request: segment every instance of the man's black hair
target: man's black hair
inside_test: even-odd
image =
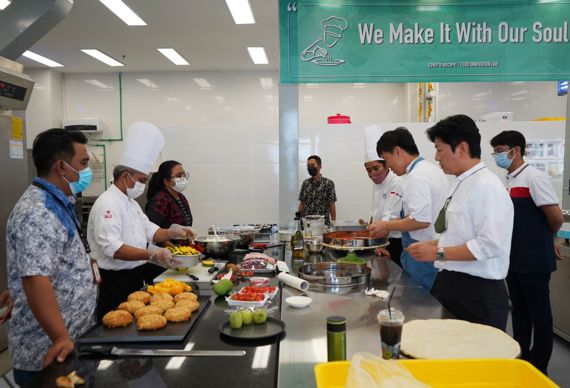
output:
[[[517,146],[521,148],[521,154],[523,155],[525,154],[526,142],[524,135],[517,131],[503,131],[491,139],[490,143],[493,148],[502,145],[506,145],[510,147],[508,148],[513,148]]]
[[[316,160],[319,167],[322,166],[321,159],[318,155],[312,155],[307,158],[307,161],[311,159],[312,159]]]
[[[48,175],[54,163],[59,160],[64,160],[69,161],[75,156],[74,143],[87,144],[87,138],[82,132],[65,130],[60,128],[52,128],[38,134],[33,143],[32,156],[37,171],[37,175],[41,177]]]
[[[385,132],[380,138],[377,143],[377,152],[380,156],[384,152],[393,152],[394,148],[398,146],[399,147],[411,155],[419,155],[419,151],[411,133],[404,127],[399,127],[393,130]]]
[[[481,158],[481,135],[474,121],[469,117],[460,113],[459,115],[450,116],[440,121],[426,131],[428,137],[433,143],[437,137],[439,139],[444,143],[450,145],[452,151],[454,152],[457,146],[462,142],[466,142],[469,147],[469,151],[471,158]]]

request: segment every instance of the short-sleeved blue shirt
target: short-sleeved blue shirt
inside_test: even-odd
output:
[[[16,204],[8,220],[6,233],[7,251],[8,287],[14,301],[14,306],[9,323],[9,346],[14,368],[31,371],[37,371],[43,369],[43,358],[52,344],[46,332],[42,329],[31,310],[22,286],[22,278],[30,276],[44,276],[48,277],[54,290],[65,325],[71,338],[75,339],[93,325],[97,291],[90,266],[90,261],[74,224],[73,204],[59,188],[40,178],[35,178],[35,182],[39,183],[45,187],[47,191],[32,185],[28,187]]]

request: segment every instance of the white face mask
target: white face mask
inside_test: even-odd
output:
[[[136,199],[142,195],[144,193],[146,185],[140,182],[134,180],[130,174],[127,175],[135,182],[135,184],[133,188],[131,188],[127,187],[127,196],[132,199]]]
[[[180,177],[178,178],[174,178],[175,185],[171,188],[174,190],[180,193],[181,193],[187,188],[188,180],[184,177]]]

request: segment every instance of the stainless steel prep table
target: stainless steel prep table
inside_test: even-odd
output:
[[[335,294],[318,292],[310,288],[306,294],[314,300],[308,308],[298,309],[287,306],[284,298],[302,293],[289,287],[283,287],[281,318],[287,326],[287,335],[280,344],[278,372],[278,387],[286,388],[307,387],[315,387],[314,364],[327,361],[326,317],[334,315],[344,316],[347,320],[347,359],[351,358],[353,354],[359,351],[366,351],[376,354],[380,354],[380,341],[376,315],[382,309],[387,308],[387,302],[376,297],[365,296],[363,291],[345,294]],[[367,265],[372,268],[372,287],[385,290],[397,286],[391,305],[404,313],[406,321],[417,319],[442,318],[451,318],[452,316],[441,304],[390,260],[370,254],[362,257],[367,258]],[[325,250],[323,254],[307,256],[307,261],[331,261],[332,252]],[[301,263],[291,263],[290,268],[296,268]]]

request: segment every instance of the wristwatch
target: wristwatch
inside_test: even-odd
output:
[[[443,247],[438,247],[436,255],[436,261],[440,262],[444,262],[446,261],[445,252]]]

